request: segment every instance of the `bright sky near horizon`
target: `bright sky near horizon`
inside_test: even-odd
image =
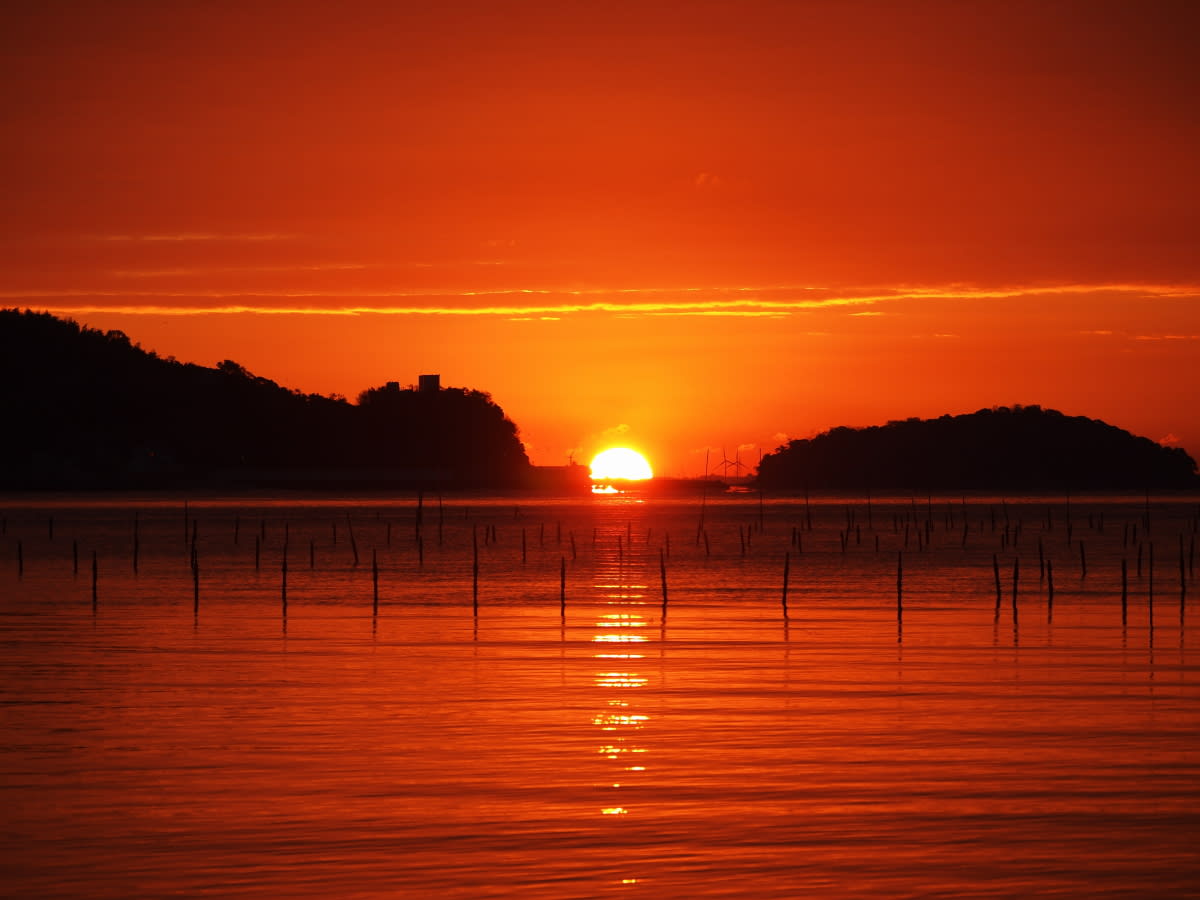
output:
[[[8,4],[0,15],[5,141],[0,144],[0,306],[48,310],[100,329],[119,328],[147,349],[210,366],[227,357],[290,388],[351,396],[366,388],[437,371],[445,384],[487,390],[519,426],[533,461],[555,465],[617,443],[642,450],[660,475],[700,474],[707,449],[751,462],[783,440],[834,427],[1029,403],[1094,417],[1200,455],[1200,69],[1194,56],[1200,4],[1189,0],[946,0],[639,3],[505,2],[62,2]]]

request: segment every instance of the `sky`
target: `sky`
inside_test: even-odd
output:
[[[148,351],[210,366],[227,358],[292,389],[353,398],[366,388],[438,372],[444,384],[486,390],[516,423],[533,462],[555,466],[618,443],[644,451],[660,475],[695,475],[741,461],[827,429],[1027,403],[1099,419],[1200,455],[1200,67],[1194,61],[1200,2],[1045,0],[622,3],[538,2],[68,2],[6,3],[1,14],[0,306],[46,310],[96,328],[122,330]]]

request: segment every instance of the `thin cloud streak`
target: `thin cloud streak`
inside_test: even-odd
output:
[[[506,260],[472,260],[438,263],[429,262],[347,263],[327,263],[231,266],[205,266],[125,269],[114,269],[108,273],[114,277],[135,279],[196,277],[234,275],[273,274],[374,270],[393,269],[446,269],[468,267],[502,267],[512,265]]]
[[[139,279],[146,278],[161,278],[230,275],[274,274],[294,272],[303,273],[331,271],[353,271],[369,269],[368,264],[346,263],[330,264],[229,266],[215,267],[182,267],[151,269],[117,269],[110,272],[114,277]]]
[[[251,243],[281,241],[292,241],[300,239],[302,235],[286,233],[221,233],[199,232],[181,232],[176,233],[142,234],[107,234],[86,236],[91,240],[107,242],[154,243],[158,242],[171,243],[225,242],[234,243]]]
[[[1145,298],[1200,299],[1200,285],[1072,284],[981,289],[954,285],[935,287],[864,288],[861,293],[814,287],[639,288],[570,290],[535,288],[470,291],[232,291],[131,291],[75,289],[18,291],[0,291],[0,298],[11,300],[74,301],[47,304],[46,309],[57,314],[78,315],[99,313],[165,316],[233,315],[392,316],[470,316],[535,317],[604,313],[625,316],[736,316],[768,318],[821,309],[870,307],[905,301],[938,300],[999,300],[1049,296],[1133,294]],[[476,301],[485,298],[534,298],[545,298],[540,302],[451,305],[446,300]],[[170,304],[169,300],[224,301],[207,305]],[[347,300],[393,301],[397,303],[351,303]],[[126,302],[107,305],[95,301],[109,298]],[[269,305],[270,300],[294,301],[283,305]],[[129,302],[140,298],[156,301],[144,304]],[[582,303],[588,297],[611,298]]]

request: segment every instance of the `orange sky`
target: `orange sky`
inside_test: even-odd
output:
[[[228,357],[291,388],[352,396],[367,387],[438,371],[446,384],[487,389],[519,425],[534,462],[554,464],[618,441],[643,449],[663,474],[699,474],[707,446],[746,458],[825,428],[1031,402],[1101,419],[1200,455],[1200,177],[1200,69],[1193,60],[1200,5],[1190,2],[976,2],[502,3],[376,3],[48,2],[2,13],[0,67],[6,91],[0,214],[0,305],[47,309],[99,328],[120,328],[149,350],[208,365]]]

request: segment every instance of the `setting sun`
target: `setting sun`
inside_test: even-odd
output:
[[[596,480],[619,479],[628,480],[641,480],[653,478],[653,472],[648,462],[639,452],[626,448],[611,448],[601,452],[594,457],[591,464],[591,479]]]

